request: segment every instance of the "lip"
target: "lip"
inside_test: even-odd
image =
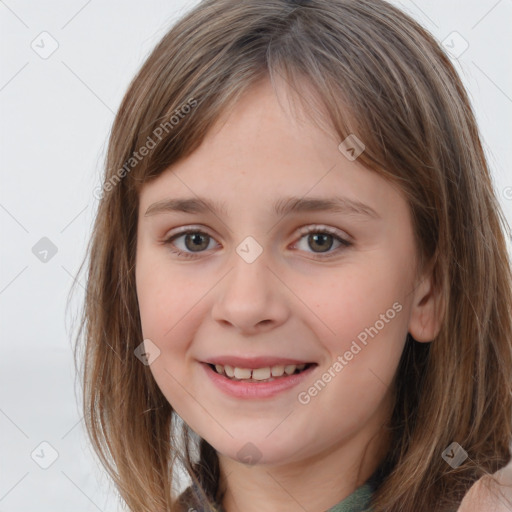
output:
[[[269,382],[255,382],[233,381],[224,376],[217,373],[210,367],[208,363],[200,363],[206,373],[216,387],[225,394],[235,398],[250,399],[269,398],[293,388],[301,383],[313,372],[317,365],[313,364],[308,368],[297,374],[293,374],[285,377],[281,377]]]
[[[312,363],[314,361],[308,361],[295,359],[265,356],[262,357],[246,358],[234,356],[217,356],[204,361],[204,363],[211,364],[227,365],[240,368],[253,369],[269,367],[280,365],[290,365],[294,364],[296,365]]]

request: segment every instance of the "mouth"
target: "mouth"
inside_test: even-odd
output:
[[[257,368],[245,368],[236,366],[208,363],[206,363],[214,372],[232,381],[238,381],[250,383],[264,383],[284,379],[288,377],[302,373],[317,365],[317,363],[309,363],[278,365],[268,366]]]

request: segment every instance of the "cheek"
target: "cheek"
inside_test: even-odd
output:
[[[157,258],[145,259],[141,256],[136,267],[136,281],[142,331],[144,339],[150,339],[159,349],[159,356],[154,359],[149,368],[158,386],[168,401],[179,414],[185,414],[190,406],[190,396],[185,390],[189,368],[187,358],[188,349],[193,336],[193,324],[198,321],[200,305],[198,301],[201,295],[193,285],[193,278],[184,279],[182,272],[170,273],[169,266],[158,262]]]
[[[323,365],[324,373],[303,387],[302,403],[310,401],[325,410],[336,410],[341,407],[350,417],[352,426],[356,427],[358,423],[366,421],[369,413],[375,409],[386,394],[395,374],[403,349],[407,334],[409,303],[410,298],[407,291],[409,274],[402,262],[381,256],[380,264],[356,265],[342,269],[323,286],[321,281],[315,281],[317,286],[308,286],[309,297],[321,322],[323,335],[320,339],[327,353],[327,357]],[[337,428],[337,419],[332,418],[333,428]],[[324,386],[331,391],[324,392]],[[307,292],[305,287],[301,293]]]
[[[396,339],[396,335],[406,332],[407,321],[404,302],[407,276],[401,272],[396,264],[387,263],[381,259],[382,267],[374,264],[362,265],[348,265],[326,276],[321,276],[317,279],[311,279],[296,288],[297,294],[311,308],[324,335],[322,337],[330,352],[339,354],[349,350],[352,340],[358,340],[362,343],[371,339]]]
[[[166,255],[166,251],[150,249],[142,240],[137,249],[136,280],[137,296],[138,300],[143,334],[148,338],[163,341],[166,333],[170,334],[175,326],[179,325],[187,315],[200,296],[197,283],[184,267],[170,265]]]

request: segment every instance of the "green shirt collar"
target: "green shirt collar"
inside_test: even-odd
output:
[[[388,463],[384,460],[366,482],[360,487],[356,489],[353,493],[337,504],[326,511],[327,512],[372,512],[371,501],[373,495],[382,482],[389,470]]]
[[[369,483],[365,483],[346,498],[328,510],[327,512],[363,512],[369,510],[370,502],[373,492],[373,487]]]
[[[382,481],[386,472],[386,470],[382,464],[366,482],[347,497],[337,504],[327,510],[326,512],[372,512],[371,505],[371,500],[375,491]],[[195,494],[194,506],[199,505],[200,501],[199,494],[194,483],[182,496],[188,495],[188,500]],[[223,512],[222,506],[218,508]],[[202,506],[198,510],[203,511]]]

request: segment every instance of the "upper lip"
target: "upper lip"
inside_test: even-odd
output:
[[[228,365],[234,367],[250,369],[262,368],[283,365],[297,365],[311,363],[311,361],[307,361],[289,358],[265,356],[249,358],[225,355],[226,356],[218,356],[210,358],[204,362],[208,364],[221,365],[223,366]]]

